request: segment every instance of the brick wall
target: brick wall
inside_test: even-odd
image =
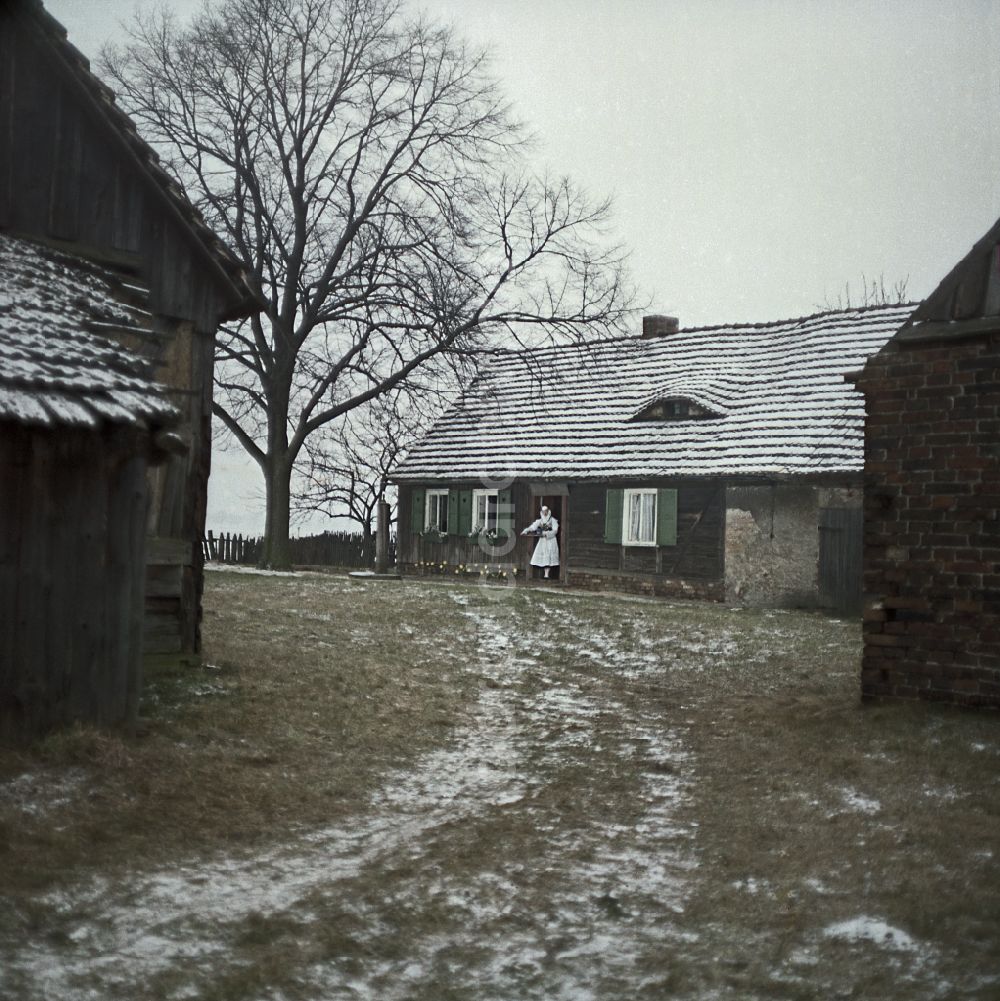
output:
[[[866,395],[865,592],[862,692],[866,698],[893,697],[935,699],[958,704],[1000,706],[1000,334],[994,333],[972,338],[910,343],[894,341],[869,362],[858,384]]]

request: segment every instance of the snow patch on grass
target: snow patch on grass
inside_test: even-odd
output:
[[[898,928],[892,926],[883,920],[862,915],[825,927],[822,932],[823,938],[844,940],[852,943],[867,941],[889,949],[908,952],[918,952],[922,948],[910,935]]]
[[[27,772],[0,783],[0,798],[23,814],[38,817],[43,817],[71,803],[82,795],[87,778],[87,772],[82,767],[49,771]]]
[[[246,565],[228,564],[211,561],[207,561],[204,566],[205,570],[247,575],[279,577],[299,577],[302,573],[291,571],[279,571],[263,569]]]
[[[839,790],[844,804],[847,808],[854,811],[871,815],[880,812],[882,808],[881,803],[877,800],[866,797],[850,787],[844,787]]]

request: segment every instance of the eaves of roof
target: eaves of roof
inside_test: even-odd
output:
[[[1000,241],[1000,219],[998,219],[983,236],[975,243],[971,249],[946,275],[931,294],[916,308],[911,316],[901,329],[901,333],[922,324],[936,322],[952,322],[951,307],[954,294],[974,267],[988,265],[984,258],[996,255],[996,248]]]
[[[153,372],[159,353],[158,336],[152,331],[152,316],[142,306],[145,291],[104,267],[0,232],[0,421],[45,428],[97,428],[107,425],[125,425],[156,432],[177,425],[181,415],[170,399],[171,390],[154,382]]]

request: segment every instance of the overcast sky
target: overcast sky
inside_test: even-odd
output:
[[[595,195],[614,195],[618,236],[631,250],[633,274],[651,311],[678,315],[683,325],[763,321],[810,314],[863,278],[883,275],[888,283],[907,278],[910,298],[923,298],[1000,215],[1000,4],[994,0],[879,0],[875,2],[726,0],[427,0],[419,6],[492,54],[494,72],[517,110],[538,135],[538,162],[573,177]],[[92,59],[137,7],[135,0],[48,0],[46,6],[68,28],[70,40]],[[210,498],[210,525],[240,516],[239,531],[262,529],[263,513],[223,492],[221,476]],[[189,0],[163,0],[183,13],[200,5]],[[217,455],[216,468],[221,473],[229,461]]]

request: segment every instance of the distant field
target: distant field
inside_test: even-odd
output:
[[[858,697],[859,626],[819,616],[460,583],[353,584],[344,576],[208,573],[204,669],[149,678],[144,701],[145,735],[132,742],[86,729],[53,737],[24,753],[0,753],[0,997],[14,1001],[105,999],[463,1001],[579,999],[994,999],[1000,996],[1000,718],[915,705],[861,707]]]

